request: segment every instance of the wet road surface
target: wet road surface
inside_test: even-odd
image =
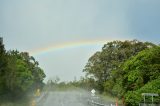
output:
[[[87,101],[89,97],[89,94],[87,92],[83,91],[64,91],[66,92],[62,91],[58,91],[60,92],[49,92],[47,97],[45,101],[42,103],[41,102],[41,106],[88,106],[88,101]]]

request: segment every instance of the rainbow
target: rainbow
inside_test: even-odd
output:
[[[71,42],[67,42],[59,44],[51,44],[48,46],[32,50],[28,53],[31,53],[29,54],[33,56],[40,55],[51,52],[53,52],[65,49],[69,49],[85,46],[100,45],[102,45],[108,42],[108,41],[112,41],[110,40],[85,40],[81,41],[77,41]]]

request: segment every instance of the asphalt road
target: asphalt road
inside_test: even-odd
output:
[[[49,92],[47,97],[45,101],[40,105],[45,106],[88,106],[88,102],[87,101],[90,96],[89,93],[88,93],[84,91],[60,91],[58,92]]]

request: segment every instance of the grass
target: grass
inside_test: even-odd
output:
[[[118,104],[122,104],[122,101],[115,97],[110,96],[106,94],[97,94],[102,100],[103,101],[107,102],[111,102],[115,103],[118,102]]]
[[[29,106],[30,102],[30,100],[33,98],[15,98],[17,99],[14,98],[10,99],[12,98],[8,99],[7,97],[1,97],[0,100],[0,106]]]
[[[5,101],[4,103],[4,101],[0,103],[0,106],[29,106],[29,102],[21,102],[23,101],[19,102],[13,102]]]

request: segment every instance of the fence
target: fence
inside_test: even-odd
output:
[[[156,103],[158,104],[152,103],[139,103],[139,106],[160,106],[160,104]]]
[[[90,99],[89,101],[88,99],[88,104],[92,106],[121,106],[123,105],[119,105],[117,104],[112,102],[104,104]]]

